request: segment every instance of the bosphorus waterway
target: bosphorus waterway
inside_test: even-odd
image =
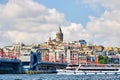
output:
[[[0,80],[120,80],[120,75],[64,75],[50,74],[1,74],[0,76]]]

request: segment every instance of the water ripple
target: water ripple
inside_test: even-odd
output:
[[[50,74],[38,74],[34,75],[24,74],[4,74],[0,75],[0,80],[120,80],[120,75],[64,75]]]

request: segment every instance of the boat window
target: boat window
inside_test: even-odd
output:
[[[118,71],[120,69],[80,69],[78,70],[87,71]]]

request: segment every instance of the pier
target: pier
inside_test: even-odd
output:
[[[16,73],[20,72],[21,68],[21,61],[16,59],[12,59],[0,58],[0,74],[5,74],[12,73],[10,74],[15,73]]]
[[[36,71],[49,70],[53,71],[54,72],[55,71],[56,73],[56,69],[62,68],[61,69],[66,67],[67,65],[67,63],[53,62],[46,62],[41,60],[41,56],[40,49],[38,49],[38,50],[34,52],[32,50],[31,52],[30,56],[31,55],[30,69],[31,70]]]

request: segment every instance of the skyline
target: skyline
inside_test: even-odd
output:
[[[64,0],[55,1],[51,0],[52,1],[46,0],[1,0],[0,3],[0,14],[1,12],[0,19],[0,34],[1,39],[0,42],[0,46],[2,46],[16,42],[31,43],[41,43],[39,42],[47,41],[49,37],[55,38],[55,35],[58,30],[60,24],[64,35],[64,40],[67,41],[71,41],[83,39],[90,43],[95,44],[107,46],[115,46],[120,47],[120,36],[119,38],[120,31],[119,33],[120,25],[120,21],[119,17],[120,13],[120,8],[119,6],[120,2],[118,1],[110,0],[112,1],[100,0],[102,1],[94,0],[91,1],[87,0],[69,0],[64,1]]]

